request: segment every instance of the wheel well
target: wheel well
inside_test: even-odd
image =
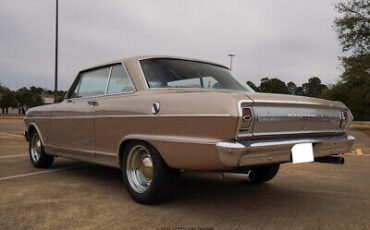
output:
[[[28,129],[28,134],[29,136],[33,133],[31,132],[37,131],[34,125],[30,125]]]
[[[121,144],[119,150],[119,164],[122,168],[122,157],[125,149],[128,145],[130,142],[137,141],[144,142],[148,144],[153,148],[159,153],[160,157],[162,157],[158,150],[149,142],[145,140],[139,139],[126,139],[128,140],[124,140]]]

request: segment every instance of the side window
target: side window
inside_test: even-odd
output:
[[[110,70],[110,67],[104,67],[106,68],[102,68],[82,73],[79,88],[78,93],[78,97],[86,97],[104,95],[105,93],[106,85],[107,83]]]
[[[112,94],[116,93],[129,92],[135,91],[135,89],[131,80],[128,76],[122,65],[114,65],[113,67],[112,65],[112,70],[107,90],[107,94]]]
[[[189,78],[187,79],[172,81],[167,82],[168,87],[185,88],[202,88],[201,85],[200,78]]]
[[[220,83],[214,78],[210,76],[205,76],[207,77],[202,77],[203,84],[204,88],[222,88]]]

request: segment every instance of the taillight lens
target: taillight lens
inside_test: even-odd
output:
[[[348,115],[347,111],[343,111],[343,117],[344,121],[347,121],[348,119]]]
[[[241,122],[240,129],[241,131],[245,131],[249,130],[253,116],[251,108],[247,107],[242,107],[241,110]]]
[[[250,120],[252,117],[252,112],[250,108],[242,108],[242,116],[243,120]]]

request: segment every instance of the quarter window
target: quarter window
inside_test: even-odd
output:
[[[134,87],[131,81],[126,72],[122,66],[123,65],[114,65],[113,67],[112,65],[112,70],[110,79],[107,90],[107,94],[112,94],[116,93],[129,92],[135,91]]]
[[[105,94],[106,85],[107,83],[110,70],[110,67],[105,67],[107,68],[103,68],[86,72],[82,73],[78,93],[78,97],[87,97],[103,95]]]

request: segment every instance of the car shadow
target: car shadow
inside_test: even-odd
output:
[[[285,203],[293,203],[297,198],[298,193],[301,199],[307,196],[309,198],[310,194],[307,194],[298,188],[279,184],[273,180],[267,183],[256,185],[246,182],[235,180],[231,180],[221,179],[217,177],[205,177],[201,175],[184,173],[178,176],[174,191],[174,197],[168,202],[159,205],[163,207],[175,205],[204,204],[211,203],[215,204],[220,203],[225,203],[237,205],[241,202],[247,202],[251,205],[256,206],[263,204],[265,205],[270,203],[275,205],[280,202]],[[109,193],[109,188],[118,188],[120,192],[129,194],[122,181],[121,170],[103,166],[77,162],[67,163],[60,164],[65,167],[72,166],[81,166],[65,172],[71,177],[86,180],[99,186],[103,185],[108,189],[104,190]],[[55,168],[62,167],[56,164]]]

